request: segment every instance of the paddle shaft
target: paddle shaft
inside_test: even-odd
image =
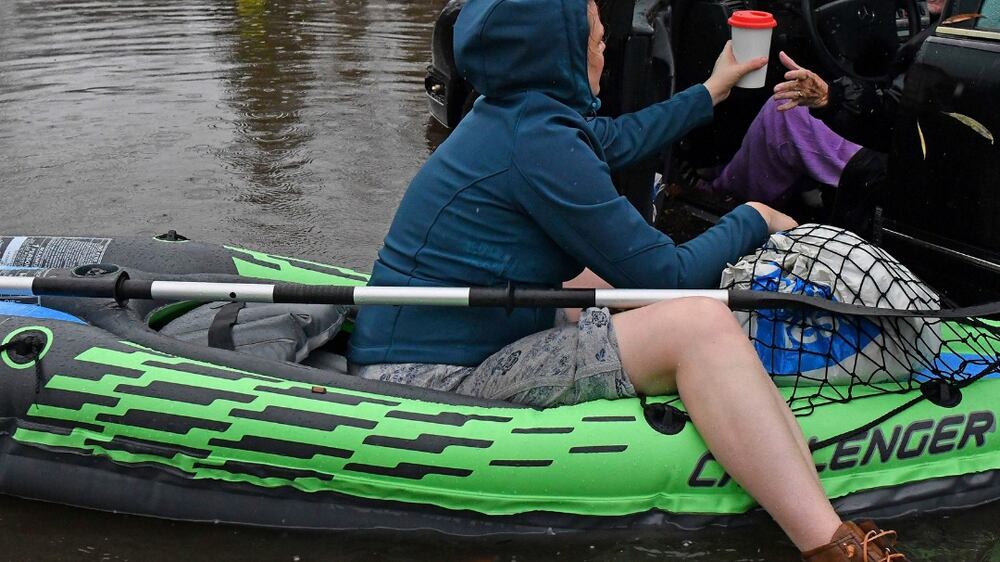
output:
[[[696,297],[718,300],[734,310],[778,309],[818,309],[839,314],[881,317],[909,317],[924,316],[940,318],[982,317],[1000,314],[1000,302],[966,308],[945,310],[900,310],[868,307],[801,295],[745,290],[613,289],[547,289],[504,287],[354,287],[290,284],[192,282],[133,280],[124,272],[114,274],[95,277],[16,277],[0,276],[0,291],[13,296],[46,296],[108,298],[123,303],[130,299],[263,302],[268,303],[300,303],[350,305],[415,305],[469,307],[527,308],[531,307],[568,308],[606,307],[620,309],[636,308],[667,300]]]
[[[10,295],[109,298],[122,302],[133,299],[333,304],[338,305],[415,305],[518,308],[525,307],[567,307],[584,308],[594,306],[617,308],[636,308],[664,300],[698,296],[728,302],[728,292],[724,290],[544,289],[505,287],[389,287],[307,285],[288,283],[233,283],[133,280],[121,274],[96,277],[0,277],[0,290]]]

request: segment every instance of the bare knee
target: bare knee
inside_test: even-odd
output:
[[[680,333],[684,339],[701,341],[706,338],[731,337],[737,334],[742,335],[742,331],[732,312],[726,304],[714,299],[698,297],[694,297],[675,301],[672,308],[664,308],[658,312],[658,317],[661,321],[673,324],[678,322],[682,325],[683,329]]]
[[[662,335],[670,340],[665,358],[675,369],[685,362],[704,360],[706,354],[728,353],[737,348],[747,345],[748,340],[746,334],[727,305],[717,300],[697,297],[676,301],[676,306],[657,311],[657,320],[663,323]]]
[[[739,344],[738,339],[747,340],[737,321],[725,304],[708,298],[687,298],[679,300],[663,302],[635,311],[615,316],[615,323],[623,364],[637,390],[649,394],[671,392],[676,389],[676,375],[679,367],[685,363],[696,362],[707,353],[717,353],[722,349]]]

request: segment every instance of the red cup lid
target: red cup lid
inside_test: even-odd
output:
[[[753,29],[767,29],[776,27],[777,23],[772,14],[768,12],[753,10],[744,10],[740,11],[735,11],[727,22],[733,27]]]

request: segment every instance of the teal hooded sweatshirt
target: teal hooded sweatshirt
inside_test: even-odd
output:
[[[505,286],[558,287],[588,267],[617,288],[708,288],[717,286],[723,267],[763,243],[767,235],[766,224],[756,210],[744,205],[731,212],[706,233],[681,246],[648,224],[612,184],[610,172],[645,159],[712,118],[711,96],[702,85],[693,86],[666,101],[615,119],[592,117],[598,104],[589,87],[587,73],[587,0],[469,0],[455,25],[455,60],[462,74],[482,95],[466,117],[424,165],[409,185],[373,267],[370,285],[426,287]],[[476,365],[508,344],[554,325],[554,309],[533,308],[506,310],[418,306],[371,306],[360,309],[348,355],[353,364],[410,363]]]

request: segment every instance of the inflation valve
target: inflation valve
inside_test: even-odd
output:
[[[161,241],[170,242],[181,242],[188,241],[189,238],[179,234],[174,230],[172,229],[165,233],[155,236],[154,235],[154,239]]]
[[[957,406],[962,400],[961,389],[945,380],[938,379],[925,381],[920,387],[921,393],[927,400],[939,406],[950,408]]]
[[[50,334],[47,329],[26,328],[14,332],[8,335],[0,346],[0,354],[7,366],[17,369],[23,369],[33,367],[45,354],[48,350],[50,341]]]
[[[640,403],[643,410],[645,421],[655,430],[663,434],[670,435],[674,435],[681,432],[690,418],[687,413],[674,406],[664,403],[648,403],[645,395],[639,395]]]

